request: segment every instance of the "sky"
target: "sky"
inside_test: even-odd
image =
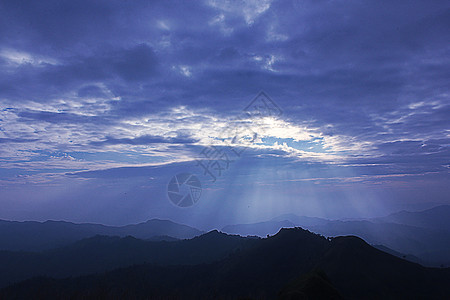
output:
[[[419,210],[450,202],[450,106],[449,95],[450,63],[450,3],[446,1],[310,1],[306,0],[104,1],[4,1],[0,1],[0,218],[11,220],[61,220],[119,225],[142,222],[153,218],[168,219],[206,229],[232,224],[264,221],[284,213],[331,218],[358,218],[379,216],[401,210]],[[173,203],[168,192],[179,178],[191,178],[177,194],[193,196],[195,204],[184,207]]]

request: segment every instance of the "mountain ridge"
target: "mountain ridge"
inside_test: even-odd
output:
[[[245,238],[217,232],[209,232],[191,239],[168,241],[158,241],[144,240],[129,236],[122,237],[116,236],[106,236],[98,235],[80,240],[65,246],[39,252],[26,252],[0,251],[0,287],[35,276],[51,276],[57,278],[68,276],[78,276],[92,273],[103,272],[118,268],[146,262],[151,263],[167,265],[181,264],[188,265],[211,262],[222,258],[236,250],[245,248],[257,243],[258,239]]]
[[[292,214],[285,214],[267,221],[257,223],[230,225],[224,227],[223,231],[236,234],[265,236],[271,234],[287,224],[291,227],[300,226],[325,236],[358,235],[371,244],[384,246],[403,255],[412,261],[417,262],[417,258],[424,264],[430,266],[450,266],[450,206],[439,206],[427,210],[415,212],[406,212],[407,217],[399,218],[398,215],[403,216],[404,212],[394,213],[383,218],[354,220],[332,220],[299,216]],[[436,220],[433,226],[420,227],[421,222],[427,223],[431,218]],[[304,226],[294,223],[295,220],[309,222],[309,226]],[[282,218],[288,218],[288,220],[280,222]]]
[[[273,236],[259,240],[250,247],[235,251],[217,261],[192,265],[177,265],[165,266],[146,263],[113,270],[101,274],[61,279],[54,279],[42,277],[27,280],[7,287],[0,290],[0,297],[8,298],[26,298],[38,291],[42,297],[51,298],[58,294],[60,298],[88,299],[125,297],[138,299],[153,298],[194,299],[221,298],[274,298],[293,293],[309,293],[314,297],[318,287],[327,286],[327,294],[346,299],[383,298],[407,299],[414,298],[442,298],[450,292],[450,287],[446,285],[450,279],[450,269],[427,268],[415,263],[409,262],[374,248],[358,237],[352,236],[335,237],[330,239],[298,227],[281,230]],[[210,237],[230,237],[215,231],[207,234],[206,241]],[[321,270],[325,276],[318,275],[315,270]],[[248,239],[243,237],[230,236],[234,238]],[[295,278],[303,278],[297,282]],[[313,275],[307,275],[312,271]]]
[[[178,239],[182,239],[191,238],[200,235],[205,232],[183,224],[179,224],[169,220],[152,219],[142,223],[120,226],[110,226],[92,223],[76,223],[64,221],[48,220],[43,222],[31,221],[12,221],[0,220],[0,250],[19,251],[39,251],[46,250],[67,245],[81,239],[98,235],[119,236],[123,237],[129,235],[142,239],[150,239],[156,236],[167,236]]]

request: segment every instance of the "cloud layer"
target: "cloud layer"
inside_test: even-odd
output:
[[[446,1],[398,1],[371,1],[349,5],[342,1],[212,1],[132,1],[3,1],[0,5],[0,193],[3,208],[1,218],[59,218],[70,204],[89,192],[102,190],[106,184],[101,172],[117,168],[159,166],[150,176],[156,180],[151,187],[163,203],[155,204],[156,210],[149,206],[147,215],[134,213],[142,204],[144,191],[129,198],[130,212],[121,218],[112,210],[104,222],[128,222],[162,214],[179,216],[174,207],[166,207],[165,186],[171,176],[199,157],[205,146],[226,147],[234,135],[222,136],[230,129],[251,128],[242,138],[247,147],[246,154],[228,173],[247,185],[236,189],[228,198],[253,199],[257,190],[281,195],[280,213],[298,197],[294,191],[308,191],[305,200],[317,202],[299,205],[313,214],[334,214],[321,206],[336,207],[323,200],[319,206],[317,198],[338,198],[350,208],[371,209],[373,200],[386,210],[434,202],[447,202],[450,156],[449,47],[450,7]],[[254,120],[242,111],[261,90],[265,91],[284,112],[281,116]],[[95,220],[95,213],[108,202],[120,203],[121,195],[112,193],[89,205],[92,216],[83,219]],[[211,187],[210,203],[222,195],[214,189],[226,189],[235,182],[228,178]],[[58,191],[76,187],[81,191],[66,202]],[[270,199],[250,215],[264,216],[273,204]],[[46,203],[60,203],[52,214],[46,215]],[[236,209],[242,204],[228,200],[225,211]],[[41,196],[18,191],[40,187]],[[368,199],[358,192],[359,187],[374,191]],[[417,196],[418,185],[434,197]],[[130,190],[130,182],[123,179],[123,190]],[[34,205],[17,204],[15,198]],[[352,200],[358,198],[364,203],[356,205]],[[92,172],[87,180],[83,172]],[[392,199],[390,204],[380,198]],[[208,209],[219,209],[205,204]]]

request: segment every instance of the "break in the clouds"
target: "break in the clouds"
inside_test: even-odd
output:
[[[222,211],[220,222],[239,221],[269,217],[270,213],[296,209],[301,213],[330,216],[375,213],[408,207],[448,202],[450,125],[449,81],[450,77],[450,7],[447,1],[369,1],[353,3],[342,1],[210,1],[4,1],[0,2],[0,201],[2,218],[65,218],[116,223],[137,221],[157,216],[183,219],[187,215],[210,216]],[[206,188],[201,201],[188,213],[170,205],[164,193],[170,177],[183,170],[201,173],[192,162],[206,145],[225,146],[228,141],[220,137],[227,127],[251,126],[259,135],[249,144],[244,157],[234,162],[225,176]],[[257,124],[242,111],[261,90],[265,91],[284,112],[280,117],[268,117]]]

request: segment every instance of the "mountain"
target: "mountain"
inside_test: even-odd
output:
[[[295,227],[295,224],[287,220],[280,221],[270,221],[248,224],[243,224],[229,225],[222,228],[223,232],[231,234],[238,234],[244,236],[257,236],[264,237],[269,234],[269,235],[277,233],[281,228],[288,228]]]
[[[289,221],[297,226],[303,227],[304,228],[308,228],[309,226],[313,226],[322,225],[328,223],[330,220],[322,218],[314,217],[300,216],[293,214],[284,214],[279,216],[272,219],[270,220],[273,221],[285,221],[285,220]]]
[[[184,225],[179,224],[166,220],[153,219],[143,223],[119,227],[85,223],[79,224],[62,221],[49,221],[41,222],[29,221],[21,222],[0,220],[0,250],[21,251],[41,251],[63,246],[79,240],[97,235],[120,236],[120,237],[131,236],[142,239],[150,239],[156,236],[167,236],[178,239],[183,239],[195,237],[203,233],[203,232],[194,228]]]
[[[49,276],[57,278],[102,272],[145,262],[166,265],[173,265],[177,264],[188,265],[212,262],[225,257],[234,251],[245,249],[257,243],[259,239],[246,239],[242,237],[223,234],[215,231],[188,240],[172,241],[145,241],[129,236],[124,238],[104,236],[97,236],[81,240],[65,247],[39,252],[22,252],[0,251],[0,287],[22,280],[36,276]]]
[[[417,212],[413,212],[403,211],[389,215],[384,217],[373,219],[373,221],[393,223],[403,224],[418,227],[434,229],[441,230],[446,230],[450,232],[450,205],[442,205],[426,210]]]
[[[236,234],[265,236],[268,234],[272,234],[282,228],[299,226],[326,236],[355,235],[360,237],[371,244],[384,246],[398,253],[403,253],[407,259],[430,266],[450,266],[450,206],[441,206],[419,212],[400,212],[381,218],[345,221],[299,216],[292,214],[282,215],[265,222],[250,224],[229,225],[223,228],[224,232]]]
[[[347,299],[445,299],[450,293],[450,269],[438,269],[428,268],[396,257],[372,247],[357,237],[348,236],[334,238],[330,248],[316,267],[323,270],[338,289]]]
[[[408,260],[430,266],[450,266],[450,235],[445,231],[393,223],[375,222],[366,220],[356,221],[335,221],[321,219],[309,223],[318,224],[306,227],[316,233],[331,237],[345,235],[355,235],[362,238],[379,249],[399,257],[402,257]],[[264,237],[268,234],[272,234],[278,231],[282,228],[290,228],[298,226],[290,221],[268,221],[259,223],[230,225],[224,227],[222,231],[230,234],[253,235]],[[292,215],[290,219],[294,219],[295,215]]]
[[[300,228],[284,229],[269,238],[253,240],[257,242],[250,247],[235,251],[218,261],[193,265],[166,265],[144,264],[118,269],[104,273],[63,279],[54,279],[46,277],[33,278],[10,286],[0,290],[1,299],[90,299],[248,299],[358,299],[443,299],[450,294],[450,269],[427,268],[401,259],[374,248],[359,238],[350,236],[328,239]],[[214,232],[205,239],[205,246],[209,239],[215,240],[220,233]]]
[[[204,232],[189,226],[180,224],[167,220],[152,219],[144,223],[122,226],[124,227],[114,227],[118,234],[114,234],[112,235],[125,236],[132,236],[141,239],[148,239],[157,236],[168,236],[179,239],[188,239],[200,235]]]
[[[179,239],[169,236],[163,235],[161,236],[154,236],[148,239],[145,240],[150,241],[156,241],[154,242],[163,241],[178,241]]]
[[[364,220],[362,221],[332,221],[323,225],[309,227],[309,229],[317,233],[327,236],[354,235],[361,237],[370,244],[382,245],[398,252],[418,257],[422,263],[435,266],[441,265],[450,266],[450,235],[447,231],[434,229],[424,228],[394,223],[389,223],[373,222]]]
[[[278,299],[283,300],[307,299],[326,300],[339,300],[344,299],[340,293],[332,286],[331,282],[327,276],[324,272],[319,270],[316,270],[301,276],[291,282],[280,291],[278,295]]]
[[[404,254],[397,251],[391,249],[383,245],[372,245],[373,247],[382,251],[390,254],[397,257],[407,260],[411,262],[417,263],[423,265],[425,265],[423,261],[417,257],[413,255],[409,254]]]
[[[263,237],[267,235],[272,235],[278,232],[282,228],[300,227],[304,228],[308,228],[312,226],[327,224],[330,220],[314,217],[298,216],[294,214],[283,214],[268,221],[246,224],[240,224],[228,225],[222,228],[222,231],[227,233],[234,234],[238,234],[244,236],[253,235]]]

